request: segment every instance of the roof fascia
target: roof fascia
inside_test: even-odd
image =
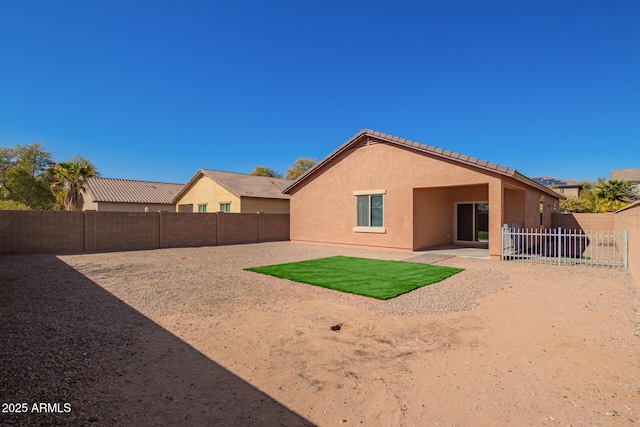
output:
[[[458,157],[446,154],[454,154],[447,150],[435,151],[429,151],[422,148],[422,146],[429,146],[412,141],[405,140],[398,137],[390,137],[367,129],[363,129],[302,175],[288,187],[283,190],[283,193],[290,194],[290,191],[316,171],[339,155],[357,142],[363,136],[371,137],[398,147],[413,150],[423,154],[430,155],[461,164],[468,167],[475,168],[513,178],[521,182],[562,200],[567,198],[539,184],[527,177],[521,174],[514,169],[506,167],[506,170],[488,167],[478,163],[469,163],[459,157],[470,157],[457,153]],[[485,164],[491,164],[489,161]]]
[[[282,192],[286,194],[290,194],[290,191],[300,183],[305,180],[316,171],[336,157],[347,149],[353,144],[361,137],[368,134],[368,130],[363,129],[319,162],[313,166],[286,188]]]
[[[547,187],[542,185],[523,175],[516,171],[515,171],[512,177],[517,180],[521,182],[544,192],[548,194],[561,200],[565,200],[566,197],[558,193]]]

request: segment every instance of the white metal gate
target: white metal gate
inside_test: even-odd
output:
[[[569,230],[561,227],[552,229],[529,229],[523,228],[517,224],[504,224],[502,232],[502,260],[512,260],[561,265],[584,265],[627,268],[628,258],[628,245],[627,230],[617,231],[597,231],[585,232],[581,230]]]

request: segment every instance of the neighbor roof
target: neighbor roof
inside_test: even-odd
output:
[[[563,196],[551,190],[519,173],[515,169],[493,163],[473,157],[413,141],[388,134],[368,129],[363,129],[307,171],[288,187],[283,192],[288,193],[300,183],[313,174],[324,165],[355,144],[363,137],[371,137],[389,144],[408,148],[420,152],[478,168],[510,177],[527,184],[553,196],[564,200]]]
[[[631,168],[627,169],[615,169],[610,171],[610,180],[620,180],[633,181],[635,182],[640,181],[640,168]]]
[[[630,204],[622,208],[615,212],[618,213],[632,208],[636,208],[640,207],[640,201],[636,201],[636,202]]]
[[[284,199],[288,200],[290,196],[282,191],[294,181],[291,180],[246,174],[227,172],[205,169],[200,169],[194,176],[174,198],[174,203],[199,179],[204,176],[211,179],[219,185],[238,197],[268,198],[271,199]]]
[[[174,198],[184,186],[184,184],[179,184],[159,182],[131,180],[124,179],[92,177],[88,179],[86,190],[91,199],[95,202],[134,203],[163,204],[171,204]]]
[[[538,183],[547,187],[568,188],[578,188],[583,185],[574,180],[567,180],[546,176],[540,177],[531,177],[532,180]]]

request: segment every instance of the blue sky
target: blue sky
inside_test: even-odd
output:
[[[185,183],[200,168],[249,173],[257,163],[283,172],[298,156],[323,158],[362,128],[373,129],[509,166],[528,176],[548,175],[577,180],[608,177],[610,169],[640,166],[640,0],[438,1],[236,1],[61,1],[1,0],[0,5],[0,147],[40,141],[60,161],[78,154],[93,161],[103,176]]]

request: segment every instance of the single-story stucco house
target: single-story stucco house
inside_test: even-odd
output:
[[[200,169],[177,195],[173,200],[178,212],[198,212],[265,213],[289,213],[289,195],[282,192],[294,181],[284,179],[204,169]]]
[[[504,223],[517,223],[531,228],[551,227],[551,213],[558,209],[558,202],[562,196],[524,176],[511,168],[375,131],[365,129],[355,135],[304,174],[283,191],[290,196],[291,213],[290,234],[291,242],[310,242],[406,250],[417,250],[448,244],[487,245],[492,259],[499,259],[501,252],[501,229]]]
[[[181,184],[110,178],[93,177],[88,179],[87,184],[83,193],[84,201],[83,210],[133,212],[143,212],[147,210],[151,212],[163,211],[170,212],[175,212],[174,198],[185,185]]]

